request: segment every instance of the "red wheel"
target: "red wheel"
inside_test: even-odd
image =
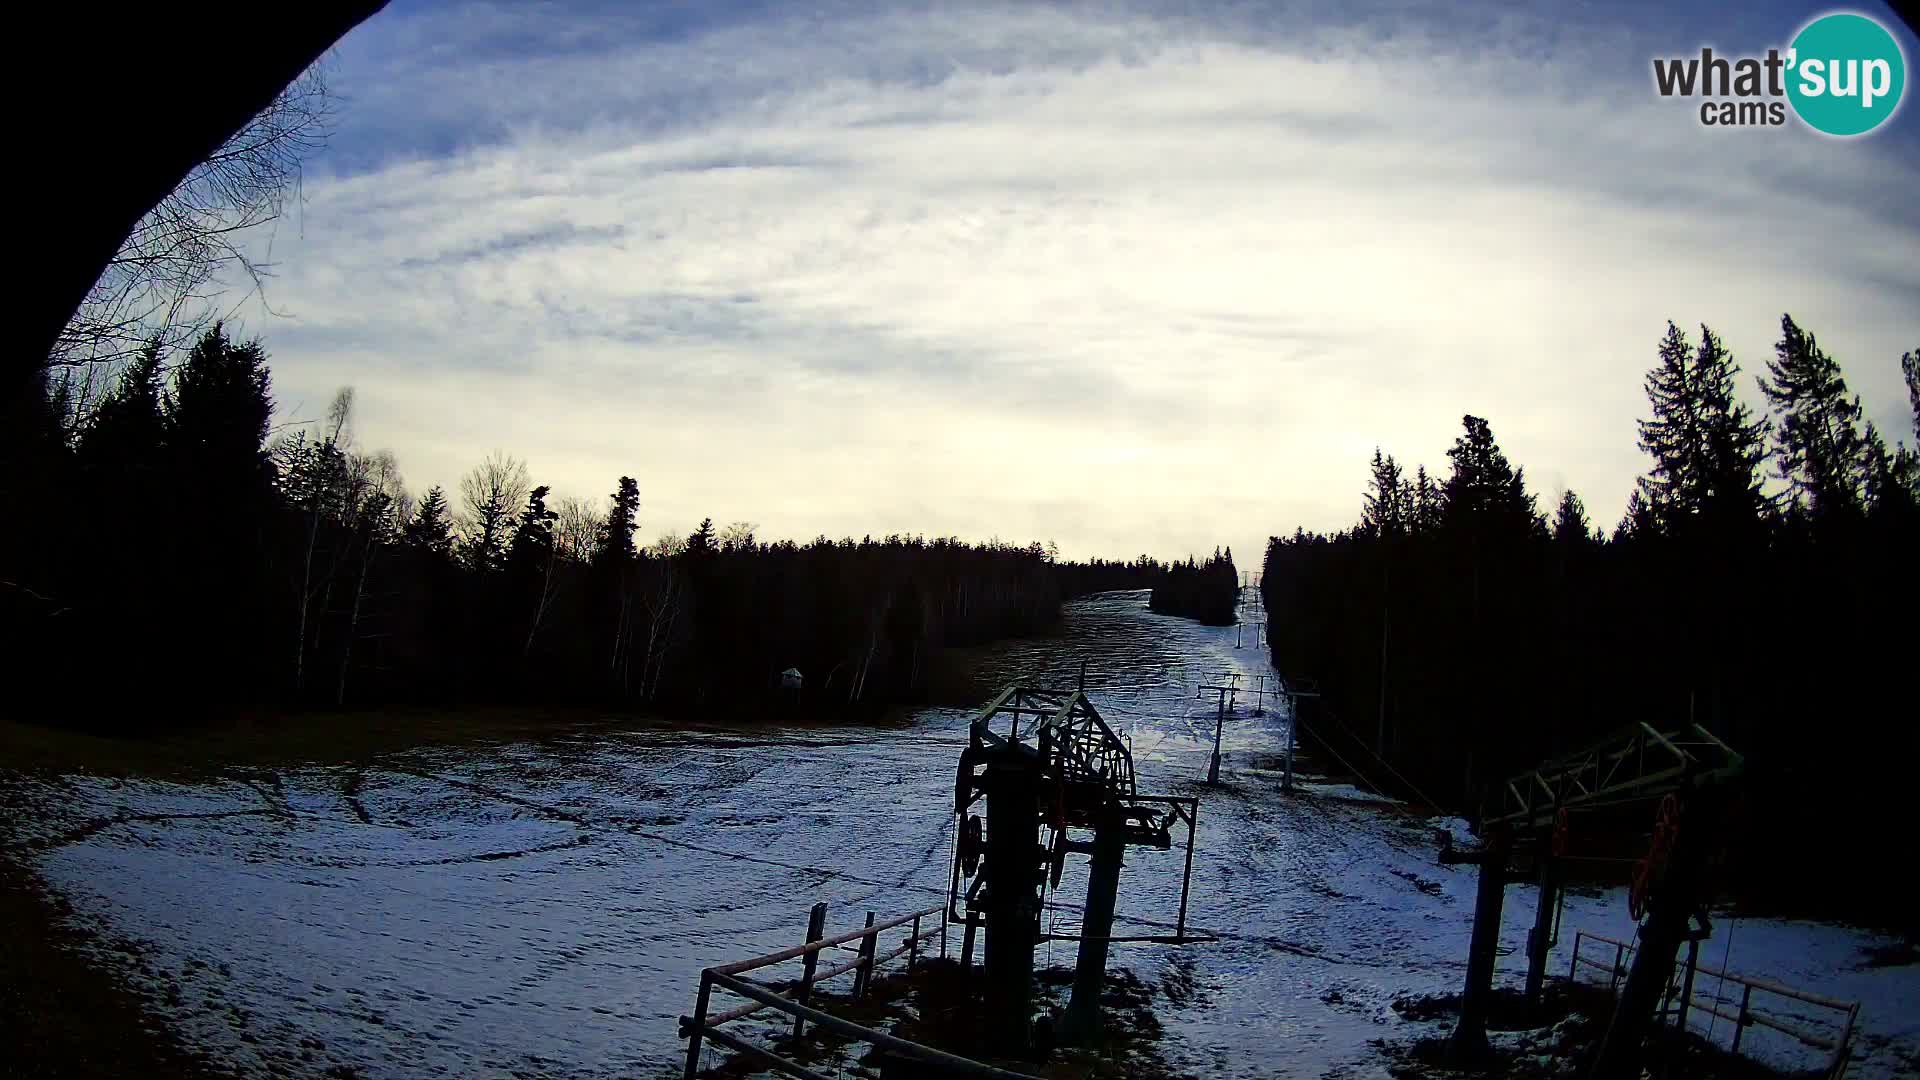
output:
[[[1649,866],[1648,860],[1642,859],[1636,863],[1628,896],[1629,911],[1632,918],[1637,922],[1643,918],[1645,913]]]

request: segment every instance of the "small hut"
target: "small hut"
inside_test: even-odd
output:
[[[803,673],[796,667],[789,667],[780,673],[780,685],[783,690],[798,691],[803,687]]]

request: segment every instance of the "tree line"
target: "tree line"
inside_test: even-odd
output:
[[[1358,523],[1330,535],[1301,531],[1269,541],[1262,582],[1274,662],[1284,674],[1317,680],[1327,708],[1315,723],[1335,723],[1373,748],[1410,782],[1452,809],[1472,812],[1497,779],[1640,720],[1662,730],[1697,721],[1748,757],[1750,793],[1742,873],[1768,896],[1811,907],[1857,901],[1910,925],[1895,888],[1843,897],[1834,883],[1884,877],[1883,829],[1896,822],[1913,750],[1914,614],[1920,601],[1920,349],[1899,358],[1913,416],[1912,444],[1888,445],[1815,335],[1783,316],[1779,341],[1756,382],[1765,414],[1740,401],[1740,367],[1717,333],[1703,325],[1696,340],[1669,323],[1644,382],[1649,406],[1636,440],[1648,461],[1612,530],[1596,528],[1580,495],[1567,490],[1544,512],[1523,471],[1501,451],[1487,419],[1468,415],[1439,475],[1376,450]]]
[[[1204,562],[1198,562],[1191,556],[1184,562],[1173,562],[1153,585],[1149,605],[1152,611],[1191,618],[1209,625],[1232,625],[1235,621],[1240,592],[1239,576],[1233,562],[1230,547],[1224,551],[1218,549]]]
[[[21,670],[59,704],[47,719],[89,714],[139,725],[166,722],[181,709],[225,703],[338,705],[377,702],[585,702],[665,708],[725,707],[861,715],[926,695],[937,650],[1047,629],[1065,598],[1102,589],[1150,587],[1166,569],[1154,560],[1062,562],[1052,546],[905,537],[763,542],[746,522],[642,541],[640,484],[621,476],[603,501],[558,496],[515,457],[496,451],[449,489],[410,493],[391,453],[363,451],[353,436],[353,394],[343,390],[322,421],[274,432],[269,358],[259,341],[237,341],[216,325],[178,357],[157,342],[143,349],[78,424],[57,383],[1,441],[7,502],[22,511],[0,539],[0,611]],[[797,693],[782,675],[800,672]]]

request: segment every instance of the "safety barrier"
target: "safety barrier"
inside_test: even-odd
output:
[[[808,1004],[815,984],[849,973],[854,974],[853,997],[864,998],[875,970],[904,955],[909,970],[918,959],[921,943],[939,935],[942,957],[947,953],[946,922],[922,932],[922,920],[942,916],[938,906],[877,922],[870,911],[862,928],[823,937],[826,905],[820,902],[811,908],[805,944],[703,970],[693,1015],[680,1017],[680,1035],[688,1040],[684,1078],[694,1080],[704,1040],[747,1055],[775,1070],[807,1080],[828,1080],[824,1074],[719,1028],[723,1025],[769,1008],[794,1017],[792,1036],[799,1039],[808,1023],[939,1070],[941,1075],[982,1077],[988,1080],[1034,1080],[1027,1076],[947,1053],[833,1016]],[[802,961],[802,975],[783,987],[745,978],[743,973],[794,960]],[[822,950],[859,940],[857,959],[824,971],[816,970]],[[715,987],[745,999],[748,1003],[717,1013],[709,1012]],[[899,947],[879,956],[879,935],[904,926],[911,927]]]
[[[1849,1060],[1860,1009],[1859,1001],[1841,1001],[1768,980],[1750,977],[1726,970],[1713,971],[1690,966],[1691,960],[1677,961],[1659,1012],[1663,1020],[1672,1016],[1675,1027],[1685,1028],[1688,1011],[1696,1009],[1734,1024],[1729,1051],[1739,1055],[1746,1029],[1755,1025],[1782,1033],[1809,1047],[1830,1052],[1821,1075],[1829,1080],[1837,1080],[1844,1075]],[[1635,945],[1602,935],[1580,931],[1575,934],[1568,980],[1576,982],[1583,967],[1609,972],[1610,992],[1617,996]],[[1839,1030],[1836,1037],[1795,1025],[1774,1014],[1757,1011],[1752,1007],[1755,991],[1789,999],[1841,1014],[1836,1020]],[[1611,948],[1613,954],[1610,963],[1581,953],[1587,941]],[[1733,1011],[1727,991],[1729,984],[1740,987],[1738,1009]],[[1717,989],[1710,995],[1701,992],[1701,979],[1718,979]]]

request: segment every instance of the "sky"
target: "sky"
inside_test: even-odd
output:
[[[1484,416],[1547,507],[1569,486],[1610,527],[1643,465],[1633,423],[1646,412],[1641,382],[1667,321],[1719,331],[1750,375],[1770,356],[1783,311],[1817,334],[1883,431],[1912,438],[1897,358],[1920,342],[1920,119],[1911,102],[1870,137],[1836,141],[1802,126],[1718,130],[1652,89],[1652,58],[1781,48],[1822,7],[1741,3],[1672,14],[1661,5],[1467,5],[1435,12],[1379,0],[1259,4],[775,4],[495,5],[392,2],[324,60],[341,105],[329,147],[307,165],[302,201],[272,236],[273,277],[244,325],[266,341],[283,420],[318,420],[337,387],[355,387],[359,445],[393,450],[412,489],[447,486],[496,447],[520,457],[557,493],[604,498],[624,473],[639,480],[643,535],[748,520],[763,539],[900,533],[1057,542],[1066,557],[1205,554],[1224,543],[1252,570],[1268,535],[1345,527],[1357,517],[1374,447],[1441,473],[1463,413]],[[1860,7],[1894,29],[1910,59],[1920,48],[1885,8]]]

